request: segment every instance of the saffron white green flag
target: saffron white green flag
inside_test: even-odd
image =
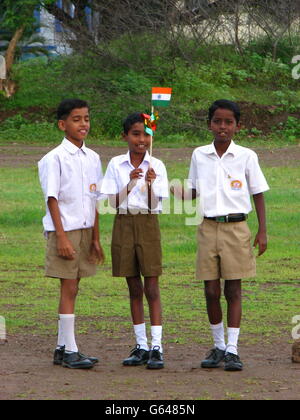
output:
[[[152,88],[152,105],[155,107],[163,106],[164,107],[168,106],[170,104],[172,92],[172,88],[153,87],[155,88]]]

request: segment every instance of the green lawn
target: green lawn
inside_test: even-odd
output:
[[[59,293],[58,281],[44,278],[43,272],[45,241],[43,237],[41,220],[44,212],[44,204],[38,181],[36,168],[11,169],[1,168],[0,176],[0,315],[6,318],[8,333],[52,334],[56,332],[56,317]],[[300,313],[300,279],[299,268],[300,264],[299,203],[300,168],[263,168],[271,189],[266,195],[269,233],[269,247],[267,253],[258,259],[258,274],[255,280],[243,280],[243,319],[241,341],[245,343],[284,341],[291,341],[292,317]],[[196,246],[196,226],[185,226],[185,215],[170,215],[160,216],[164,257],[164,273],[161,282],[166,341],[208,343],[210,339],[202,284],[195,280],[194,273]],[[80,295],[77,302],[78,326],[80,334],[97,331],[108,336],[122,336],[122,331],[131,331],[128,295],[125,280],[112,278],[110,270],[110,240],[113,216],[104,214],[101,218],[102,241],[106,252],[106,262],[95,278],[82,280]],[[186,164],[174,163],[168,166],[169,179],[186,177],[188,169]],[[255,213],[252,213],[249,222],[254,234],[257,225]]]

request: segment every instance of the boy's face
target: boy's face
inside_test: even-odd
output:
[[[90,123],[89,112],[88,108],[76,108],[72,110],[72,111],[65,120],[59,120],[58,123],[59,129],[65,132],[65,135],[67,139],[77,146],[80,147],[87,136],[89,132],[90,128]]]
[[[145,127],[144,123],[140,122],[136,122],[138,123],[133,124],[128,133],[128,134],[123,133],[123,136],[124,140],[128,142],[128,147],[130,152],[136,154],[140,154],[144,155],[148,149],[150,145],[151,140],[151,136],[145,132]]]
[[[240,129],[240,124],[238,124],[235,118],[234,113],[230,110],[220,108],[215,111],[211,121],[208,124],[209,129],[213,132],[216,141],[221,143],[231,141],[234,136]]]

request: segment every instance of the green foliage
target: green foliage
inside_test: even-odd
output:
[[[91,104],[92,126],[91,138],[93,142],[113,141],[120,138],[123,119],[131,112],[139,111],[150,112],[150,95],[152,86],[169,86],[174,89],[170,107],[159,110],[161,115],[156,140],[157,144],[174,145],[174,138],[178,139],[178,144],[195,145],[200,139],[211,140],[206,125],[206,116],[209,105],[215,100],[221,98],[274,106],[274,112],[297,113],[300,107],[299,83],[291,77],[291,67],[279,59],[273,61],[270,55],[264,56],[247,47],[243,56],[238,55],[232,46],[211,46],[197,45],[192,41],[187,42],[185,46],[186,59],[182,58],[175,47],[166,42],[162,34],[142,34],[134,37],[136,48],[128,50],[129,36],[124,36],[111,42],[110,47],[111,61],[88,51],[83,55],[47,59],[39,58],[15,65],[13,69],[13,78],[17,81],[19,88],[16,94],[9,100],[0,96],[0,112],[13,110],[23,116],[3,121],[0,125],[6,130],[0,130],[0,141],[9,141],[48,142],[57,137],[57,131],[54,126],[54,112],[57,105],[62,99],[73,97],[81,97]],[[265,137],[264,130],[259,131],[255,126],[252,135],[271,144],[270,139]],[[283,135],[283,130],[276,130],[274,126],[274,143]],[[292,135],[282,137],[282,141],[294,142],[298,140]],[[242,131],[240,139],[247,139],[248,131]]]
[[[298,53],[299,49],[299,43],[300,41],[299,36],[291,35],[282,38],[278,42],[276,49],[276,59],[285,64],[289,65],[291,61],[291,57]],[[267,56],[272,57],[274,53],[274,40],[267,36],[261,36],[255,40],[250,43],[245,49],[250,52],[258,55],[262,57],[266,57]]]
[[[33,13],[35,9],[39,8],[43,2],[45,4],[50,4],[55,2],[55,0],[47,0],[43,1],[37,0],[1,0],[1,28],[13,31],[22,26],[29,28],[34,24],[35,20]]]
[[[1,126],[1,128],[5,130],[16,129],[21,129],[23,126],[28,124],[29,123],[27,119],[23,117],[19,114],[17,114],[9,118],[7,118]]]
[[[298,139],[299,139],[300,127],[300,119],[292,116],[289,116],[287,120],[286,124],[280,126],[280,127],[282,131],[282,135],[287,137],[286,138],[290,141],[294,141]]]

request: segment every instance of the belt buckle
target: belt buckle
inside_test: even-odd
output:
[[[215,220],[218,222],[223,222],[221,223],[228,222],[228,216],[217,216]]]

